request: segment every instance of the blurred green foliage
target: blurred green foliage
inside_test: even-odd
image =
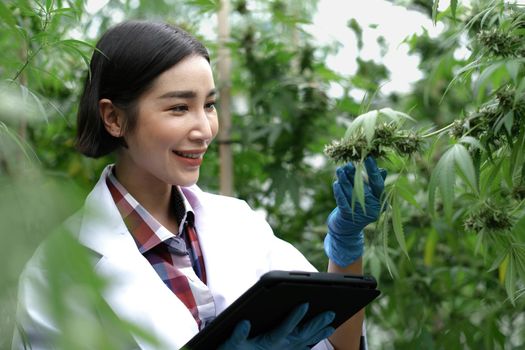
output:
[[[445,26],[437,38],[425,31],[405,38],[412,54],[420,56],[420,69],[424,76],[409,93],[382,95],[380,87],[390,76],[384,64],[359,57],[357,73],[344,77],[325,65],[327,57],[337,51],[337,46],[319,47],[304,29],[316,11],[316,1],[232,0],[230,48],[233,62],[232,89],[234,104],[232,143],[236,195],[265,212],[276,234],[294,243],[320,269],[327,268],[322,246],[326,217],[335,204],[331,188],[335,166],[323,156],[324,145],[343,136],[350,121],[367,110],[388,107],[411,114],[419,127],[435,130],[448,126],[448,130],[431,137],[424,151],[409,158],[390,153],[379,164],[388,169],[387,190],[396,200],[396,215],[402,223],[402,232],[387,221],[381,230],[373,226],[366,229],[366,270],[378,279],[383,296],[368,309],[369,344],[371,349],[525,349],[524,293],[525,257],[523,129],[521,103],[525,89],[522,45],[524,32],[523,8],[496,1],[472,1],[468,5],[452,1],[450,8],[438,13],[436,1],[397,1],[402,5],[422,12]],[[0,314],[0,348],[9,348],[16,304],[16,281],[24,264],[39,243],[78,208],[111,156],[96,160],[83,158],[74,149],[75,120],[78,97],[93,45],[98,35],[120,18],[160,19],[180,25],[202,39],[216,58],[217,40],[210,36],[219,2],[211,0],[173,1],[111,0],[95,12],[88,12],[85,0],[9,0],[0,2],[0,77],[0,260]],[[79,252],[52,258],[48,264],[63,265],[63,259],[71,259],[71,266],[85,272],[69,282],[70,289],[58,278],[56,287],[67,291],[55,297],[58,316],[67,318],[69,309],[60,307],[60,300],[68,300],[68,290],[80,290],[86,305],[105,311],[112,331],[90,328],[87,337],[76,338],[78,324],[72,324],[63,348],[118,349],[127,339],[106,334],[123,334],[130,325],[119,323],[96,294],[106,285],[85,269],[90,259]],[[200,186],[213,192],[218,190],[218,146],[214,144],[201,173]],[[486,123],[489,133],[463,133],[480,120],[480,116],[487,106],[507,103],[499,124]],[[488,230],[486,218],[478,216],[488,205],[510,214],[510,227],[504,230]],[[74,242],[50,240],[53,250],[78,252]],[[360,24],[348,14],[348,26],[363,40]],[[340,85],[344,94],[336,98],[328,95],[330,85]],[[355,101],[351,92],[367,93],[365,101]],[[471,158],[474,180],[463,168]],[[449,149],[459,150],[461,157],[444,156]],[[461,50],[469,52],[463,57],[457,54]]]

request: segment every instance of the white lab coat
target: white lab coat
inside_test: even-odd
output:
[[[198,332],[197,324],[185,305],[166,287],[150,264],[140,253],[117,208],[105,183],[107,168],[85,202],[85,210],[76,214],[65,223],[66,227],[77,236],[79,241],[101,257],[95,265],[96,271],[114,283],[103,297],[118,316],[138,324],[163,343],[165,349],[179,349]],[[181,189],[192,207],[196,217],[195,223],[204,258],[208,285],[212,293],[218,314],[222,311],[251,286],[266,272],[274,269],[315,271],[315,269],[299,251],[290,244],[276,237],[267,222],[257,214],[242,200],[203,192],[197,185]],[[46,274],[39,265],[40,254],[37,250],[21,277],[17,320],[20,326],[32,334],[43,334],[57,332],[41,298],[42,288],[46,288]],[[148,344],[137,335],[133,336],[141,349],[149,349]],[[22,349],[19,333],[15,332],[13,349]],[[316,349],[331,349],[327,340],[317,345]]]

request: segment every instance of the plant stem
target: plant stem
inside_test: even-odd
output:
[[[439,134],[451,128],[454,124],[454,121],[446,126],[438,130],[421,136],[423,138],[428,138]]]

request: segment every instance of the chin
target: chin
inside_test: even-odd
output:
[[[184,187],[189,187],[196,184],[197,182],[197,180],[193,181],[190,181],[181,183],[179,186]]]
[[[197,175],[196,177],[191,178],[179,179],[181,180],[177,181],[177,185],[181,186],[182,187],[189,187],[196,184],[198,180],[199,177]]]

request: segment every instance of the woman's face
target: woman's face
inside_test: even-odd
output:
[[[189,56],[158,76],[151,88],[139,98],[137,124],[133,131],[124,135],[128,148],[122,148],[117,165],[117,174],[129,179],[131,177],[140,183],[144,182],[159,181],[172,185],[187,186],[197,183],[200,166],[208,146],[218,132],[218,119],[215,107],[216,91],[211,68],[207,60],[200,56]]]

